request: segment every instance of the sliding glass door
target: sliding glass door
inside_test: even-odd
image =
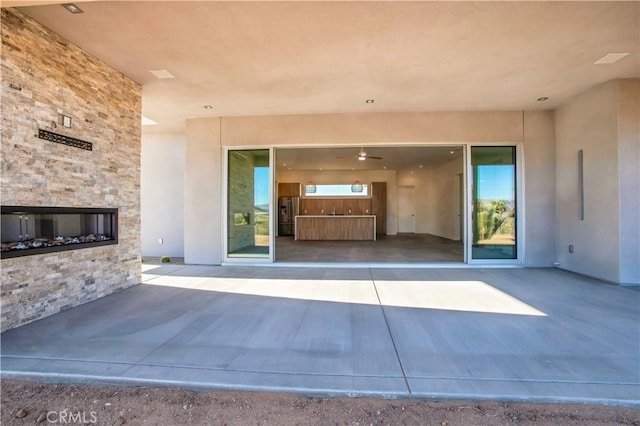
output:
[[[228,258],[270,258],[271,247],[270,228],[270,151],[266,149],[227,151],[227,239],[226,249]]]
[[[517,207],[516,180],[517,176],[516,163],[516,147],[510,146],[485,146],[481,147],[471,147],[471,180],[472,184],[471,193],[472,197],[471,226],[472,234],[471,259],[517,259]]]

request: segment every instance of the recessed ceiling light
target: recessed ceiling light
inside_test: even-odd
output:
[[[370,104],[374,103],[374,99],[367,99],[365,102],[369,104]]]
[[[213,109],[213,106],[209,105],[205,105],[202,107],[209,110]]]
[[[78,6],[73,3],[66,3],[61,5],[71,13],[76,14],[84,13],[84,11],[78,7]]]
[[[629,55],[629,53],[609,53],[596,61],[594,64],[599,65],[607,64],[611,64],[616,62],[620,60]]]
[[[419,168],[423,168],[423,165],[419,165]]]
[[[450,154],[454,154],[456,152],[452,150],[451,152],[450,150]]]
[[[141,116],[141,125],[145,126],[146,125],[157,125],[158,123],[145,116]]]
[[[388,166],[383,166],[383,170],[384,168],[386,171],[387,167]]]
[[[540,97],[536,99],[538,100],[537,101],[543,102],[549,99],[548,97]]]
[[[150,70],[149,72],[153,74],[156,77],[160,79],[171,79],[175,78],[168,70],[164,69],[161,69],[157,70]]]

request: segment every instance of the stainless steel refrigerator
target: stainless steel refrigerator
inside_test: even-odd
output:
[[[278,236],[293,236],[295,233],[295,218],[299,213],[299,197],[279,197],[278,202]]]

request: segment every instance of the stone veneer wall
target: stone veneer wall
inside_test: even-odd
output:
[[[119,244],[113,245],[1,260],[1,327],[2,331],[95,299],[140,282],[140,186],[141,86],[15,9],[2,9],[1,100],[1,201],[3,205],[91,207],[119,207]],[[39,128],[93,142],[93,151],[87,151],[35,138]],[[56,124],[60,112],[72,117],[72,128],[66,128]]]

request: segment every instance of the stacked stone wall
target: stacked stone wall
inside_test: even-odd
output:
[[[119,208],[119,243],[115,245],[6,259],[1,260],[1,327],[2,331],[95,299],[140,282],[140,184],[141,86],[130,79],[15,9],[7,8],[1,10],[2,49],[1,54],[1,205]],[[88,151],[41,139],[37,135],[39,128],[93,143],[93,151]],[[64,127],[60,122],[60,115],[71,117],[71,127]]]

